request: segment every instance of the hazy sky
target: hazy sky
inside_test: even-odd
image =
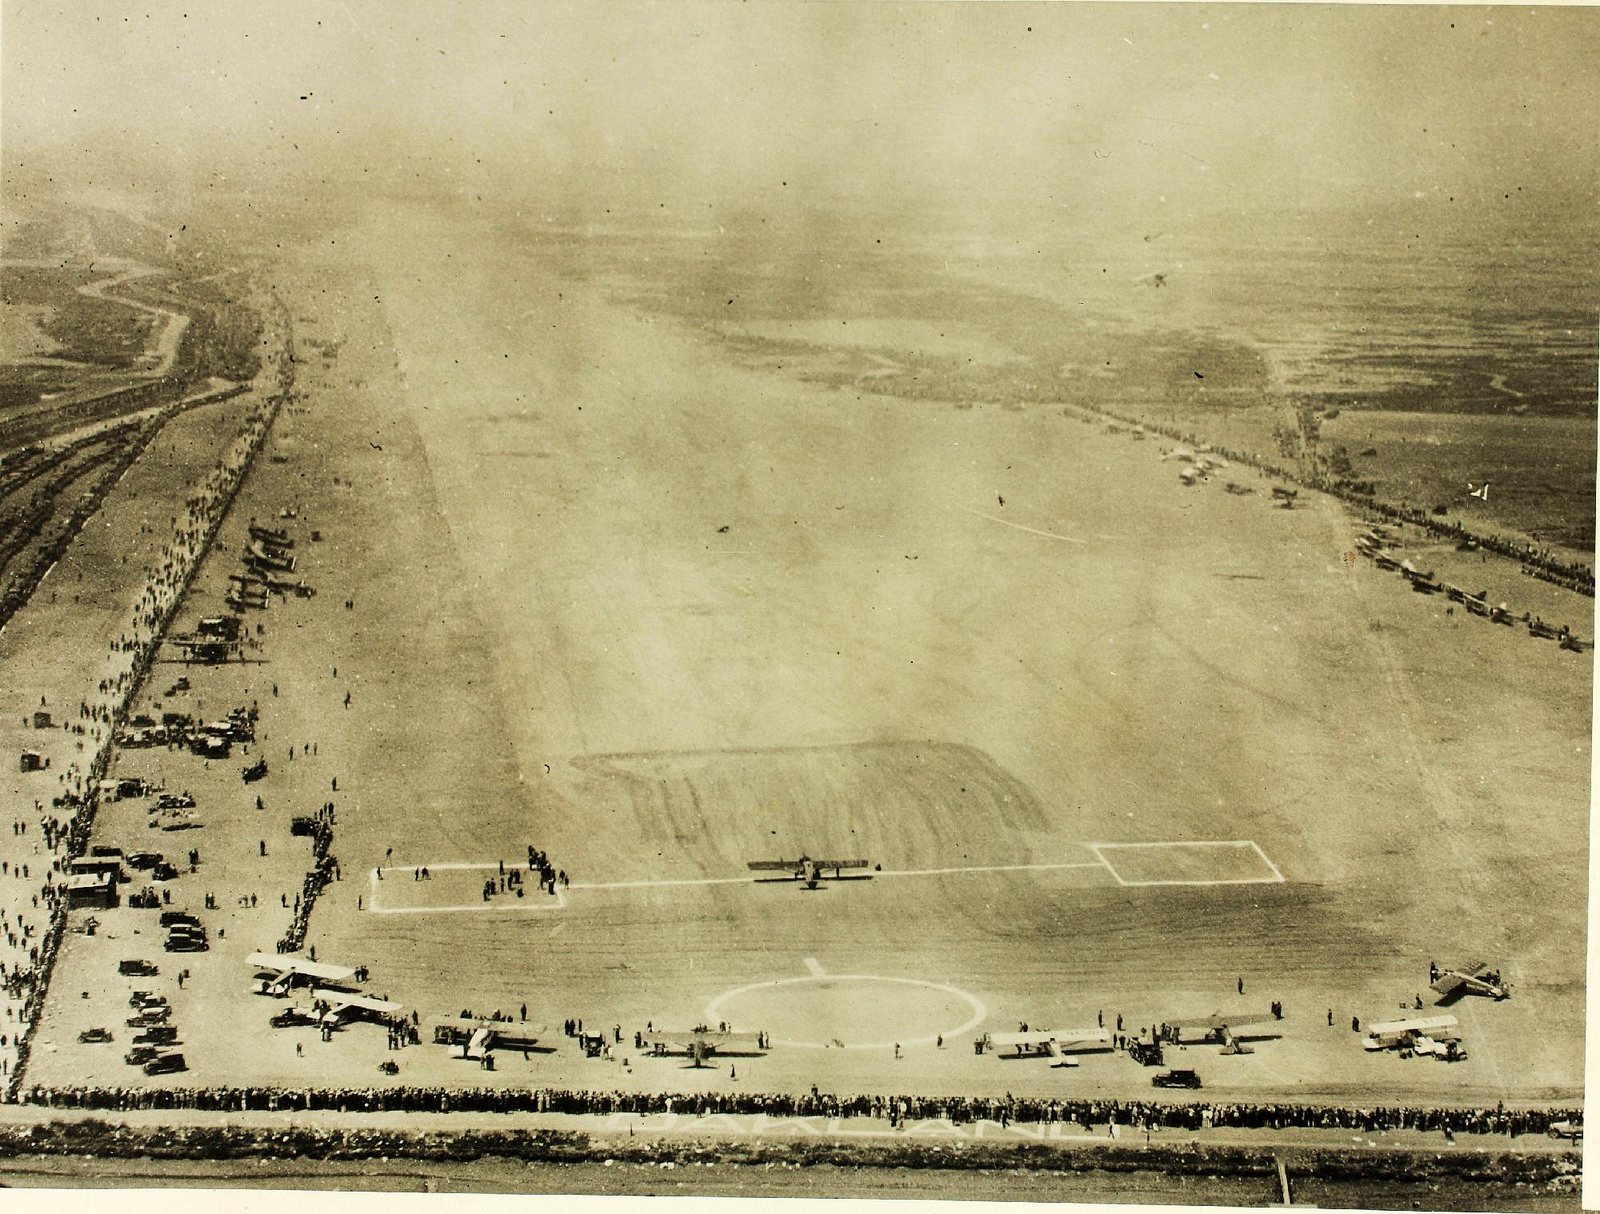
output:
[[[1600,112],[1600,9],[1235,5],[391,3],[357,0],[111,4],[92,0],[5,0],[0,35],[3,135],[8,163],[60,144],[98,156],[109,147],[184,163],[201,176],[220,165],[308,174],[464,170],[521,188],[571,192],[582,186],[665,198],[774,199],[789,191],[1083,205],[1163,198],[1197,209],[1381,204],[1409,197],[1478,200],[1516,192],[1556,207],[1594,204],[1598,174],[1592,116]]]

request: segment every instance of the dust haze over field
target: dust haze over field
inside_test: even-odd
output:
[[[1204,1064],[1222,1100],[1570,1100],[1581,1092],[1591,660],[1455,609],[1355,559],[1360,508],[1304,489],[1295,510],[1270,507],[1271,478],[1242,464],[1185,489],[1166,438],[1109,429],[1103,409],[1307,473],[1337,465],[1376,497],[1593,569],[1596,368],[1596,20],[1589,10],[1125,5],[443,6],[418,12],[364,3],[141,13],[16,1],[3,29],[5,242],[8,358],[107,360],[83,267],[116,251],[185,281],[246,276],[281,299],[294,331],[299,408],[280,419],[245,494],[263,517],[290,501],[320,538],[300,551],[321,595],[265,613],[265,664],[203,671],[209,703],[261,701],[274,738],[319,742],[264,785],[270,807],[312,808],[338,774],[340,881],[309,919],[318,954],[371,965],[385,993],[426,1014],[523,1006],[534,1023],[681,1027],[722,1016],[777,1036],[781,1048],[738,1069],[750,1087],[1148,1096],[1145,1070],[1119,1054],[1070,1071],[1004,1066],[967,1048],[984,1029],[1247,1012],[1284,999],[1283,1040]],[[173,1082],[305,1083],[306,1063],[239,979],[256,920],[223,904],[228,946],[196,964],[192,1075]],[[1454,1067],[1364,1053],[1347,1021],[1381,1019],[1426,989],[1427,963],[1475,955],[1505,969],[1517,998],[1458,1009],[1473,1057]],[[552,1054],[485,1076],[429,1047],[405,1052],[401,1082],[714,1089],[725,1074]],[[1592,599],[1411,526],[1400,541],[1419,563],[1592,639]],[[70,1044],[103,955],[72,941],[45,1022],[64,1047],[31,1062],[33,1082],[147,1082]],[[269,853],[232,769],[181,777],[231,814],[206,836],[218,880],[252,893]],[[806,852],[868,859],[871,878],[807,891],[750,882],[745,862]],[[558,896],[489,903],[478,866],[517,865],[526,844],[544,848],[572,877]],[[307,1049],[327,1083],[366,1084],[387,1052],[357,1031]],[[225,594],[227,568],[211,559],[193,584],[186,627]],[[102,813],[97,841],[141,820],[126,806]],[[115,338],[137,354],[142,331],[123,315]]]

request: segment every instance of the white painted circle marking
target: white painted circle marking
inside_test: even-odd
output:
[[[989,1015],[985,1004],[972,994],[952,985],[919,979],[858,974],[845,975],[828,973],[759,982],[732,989],[719,995],[708,1004],[704,1014],[707,1023],[718,1022],[719,1010],[725,1002],[750,992],[791,985],[827,982],[889,982],[920,987],[953,995],[966,1002],[974,1010],[971,1018],[962,1025],[939,1034],[896,1042],[846,1043],[844,1049],[892,1049],[898,1044],[902,1049],[934,1044],[938,1035],[947,1040],[958,1038],[976,1028]],[[773,1044],[797,1048],[820,1049],[830,1048],[827,1043],[774,1039]]]

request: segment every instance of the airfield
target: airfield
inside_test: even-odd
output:
[[[1108,434],[1059,405],[905,401],[808,381],[731,356],[701,329],[627,304],[618,276],[566,274],[536,253],[417,206],[402,248],[378,225],[293,253],[276,274],[299,344],[299,406],[282,414],[180,616],[181,630],[218,611],[250,517],[288,520],[316,595],[263,613],[258,661],[207,669],[158,666],[135,711],[158,711],[169,680],[187,672],[208,705],[259,704],[267,779],[245,787],[234,764],[124,751],[115,771],[158,775],[195,793],[208,825],[181,838],[206,858],[173,884],[175,905],[214,895],[211,951],[181,958],[193,977],[179,990],[136,910],[101,911],[98,935],[67,937],[27,1077],[34,1084],[530,1085],[601,1088],[973,1092],[1148,1098],[1150,1072],[1120,1054],[1087,1055],[1071,1070],[973,1053],[982,1032],[1157,1022],[1285,1007],[1251,1055],[1169,1050],[1167,1065],[1200,1070],[1206,1099],[1419,1102],[1569,1101],[1581,1096],[1591,659],[1457,613],[1346,555],[1363,523],[1334,501],[1302,493],[1298,510],[1273,509],[1267,481],[1240,470],[1251,497],[1182,486],[1154,443]],[[317,901],[308,936],[319,958],[370,967],[369,989],[429,1017],[499,1011],[543,1027],[552,1052],[501,1056],[492,1073],[425,1043],[389,1052],[381,1026],[269,1030],[276,1002],[249,992],[248,952],[273,948],[304,865],[285,824],[332,799],[341,876]],[[1428,964],[1488,959],[1516,986],[1512,1000],[1455,1004],[1469,1059],[1453,1065],[1364,1053],[1349,1021],[1395,1020],[1427,986]],[[134,983],[114,976],[116,959],[153,949],[186,1039],[187,1073],[150,1080],[76,1033],[117,1013]],[[634,1031],[721,1022],[774,1037],[772,1051],[699,1070],[630,1049]],[[801,855],[868,858],[867,879],[800,885],[752,881],[748,861]],[[518,867],[532,845],[569,876],[554,892],[481,898],[482,877]],[[145,812],[121,803],[102,809],[95,839],[136,847]],[[560,1030],[568,1017],[624,1036],[611,1058],[587,1059]],[[1541,587],[1541,610],[1592,636],[1588,601]],[[4,704],[14,719],[32,702],[20,685]]]

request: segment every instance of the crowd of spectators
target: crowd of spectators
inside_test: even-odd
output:
[[[943,1119],[962,1125],[984,1120],[1008,1124],[1074,1124],[1088,1130],[1110,1126],[1197,1131],[1210,1128],[1333,1129],[1367,1132],[1406,1130],[1478,1135],[1546,1133],[1556,1121],[1581,1125],[1581,1108],[1509,1109],[1503,1107],[1347,1106],[1305,1103],[1167,1102],[1134,1100],[890,1095],[833,1095],[813,1089],[808,1093],[708,1092],[674,1094],[537,1088],[455,1088],[416,1086],[373,1088],[289,1088],[272,1086],[171,1088],[139,1087],[34,1087],[23,1093],[29,1103],[51,1108],[111,1110],[399,1112],[428,1113],[547,1113],[607,1116],[615,1114],[744,1115],[875,1119],[893,1122]]]

